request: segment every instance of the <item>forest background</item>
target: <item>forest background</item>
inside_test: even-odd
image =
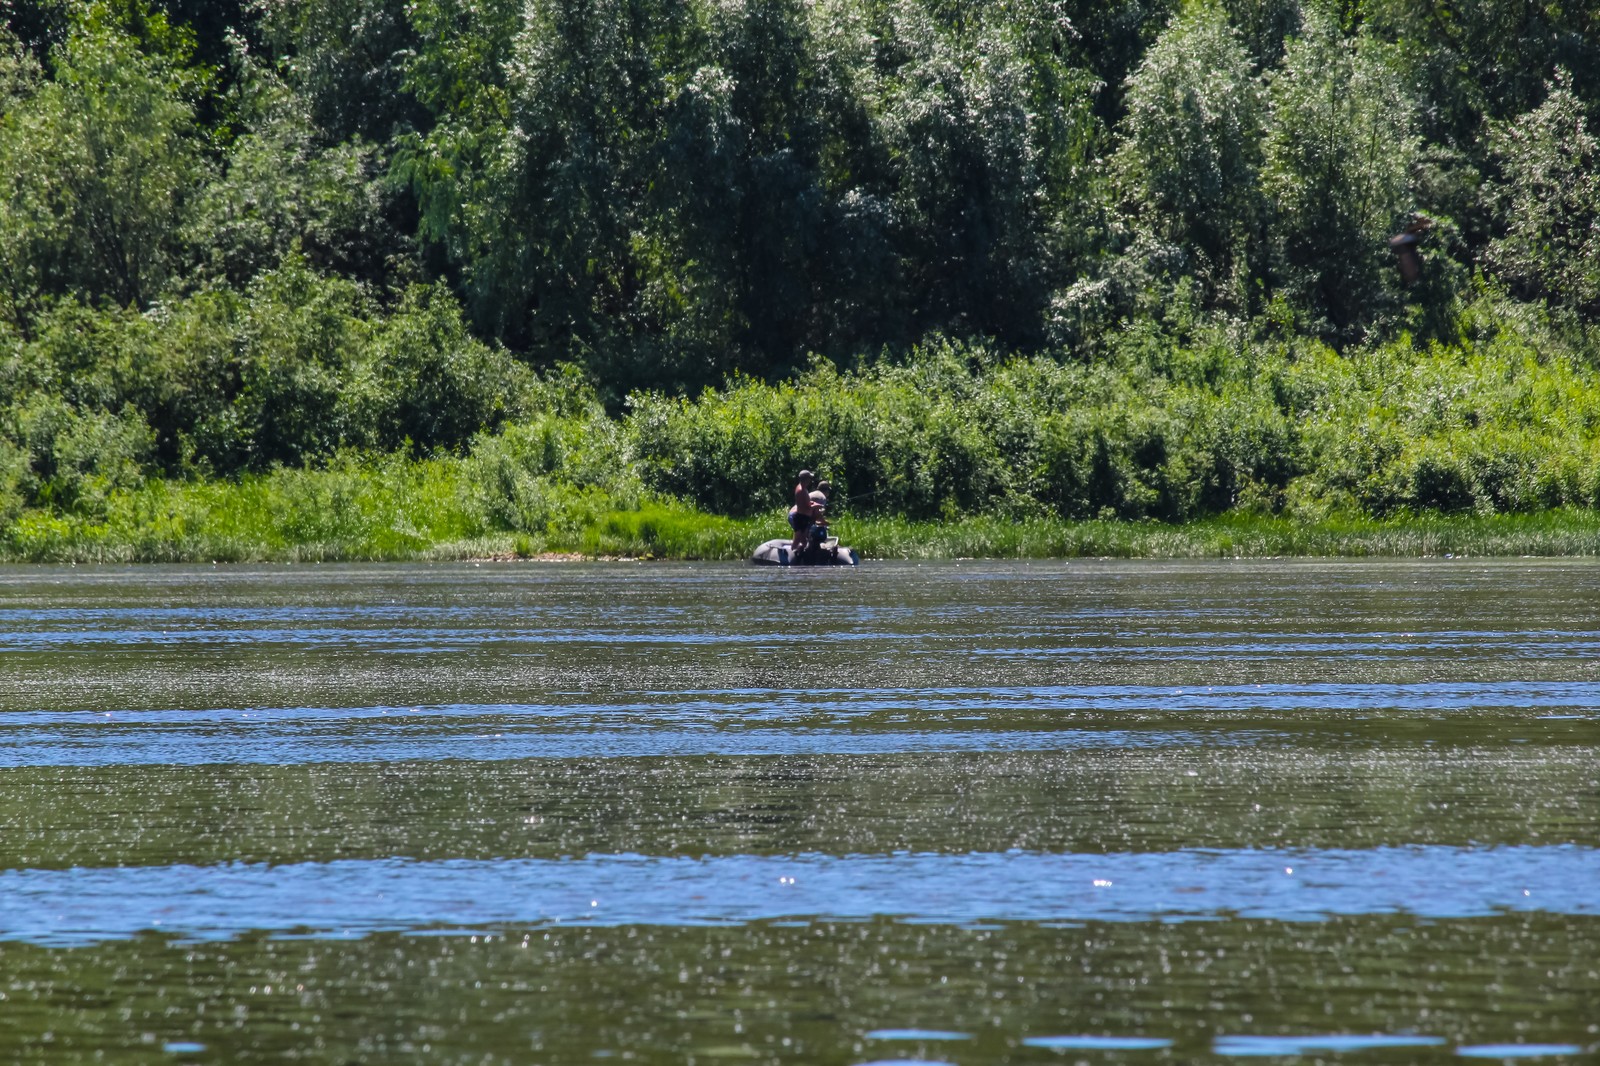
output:
[[[1023,554],[1600,549],[1600,8],[1551,0],[522,0],[4,0],[0,69],[0,557],[18,559],[324,558],[577,552],[729,557],[783,531],[780,509],[799,465],[831,475],[852,539],[870,553]],[[1420,277],[1407,282],[1389,240],[1408,226],[1419,233]]]

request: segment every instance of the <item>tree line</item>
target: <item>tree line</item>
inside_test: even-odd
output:
[[[1492,289],[1506,315],[1534,304],[1587,354],[1600,308],[1600,11],[1550,0],[1452,5],[1402,0],[7,0],[0,40],[0,488],[28,505],[67,508],[152,474],[216,476],[319,461],[341,450],[456,452],[478,433],[559,405],[567,383],[585,380],[609,410],[743,380],[782,382],[822,360],[847,368],[948,341],[1067,364],[1107,363],[1132,332],[1234,334],[1241,345],[1302,337],[1347,352],[1395,342],[1455,344]],[[1406,280],[1388,241],[1408,226],[1420,236],[1421,276]]]

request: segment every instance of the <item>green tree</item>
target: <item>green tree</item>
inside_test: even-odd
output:
[[[1104,88],[1092,99],[1096,116],[1107,125],[1118,123],[1123,115],[1123,89],[1130,74],[1138,66],[1145,51],[1182,6],[1183,0],[1061,0],[1055,7],[1070,30],[1059,44],[1060,56],[1072,65],[1087,70]],[[948,10],[960,12],[965,5],[958,2],[940,5]],[[1264,0],[1248,0],[1257,4]]]
[[[1055,4],[1022,2],[960,9],[958,19],[941,18],[935,5],[901,0],[889,9],[889,25],[900,61],[882,81],[875,104],[893,167],[896,243],[921,330],[940,329],[959,335],[988,334],[1017,344],[1039,343],[1044,310],[1052,290],[1071,276],[1091,230],[1084,217],[1100,130],[1092,109],[1094,79],[1062,59],[1072,26]]]
[[[1315,6],[1307,9],[1302,35],[1288,46],[1282,67],[1269,82],[1269,114],[1262,185],[1274,212],[1272,227],[1280,283],[1314,315],[1324,316],[1336,332],[1358,330],[1385,304],[1394,269],[1385,241],[1411,204],[1410,169],[1420,147],[1413,131],[1414,105],[1393,66],[1391,50],[1367,33],[1346,39],[1329,11]]]
[[[1485,257],[1493,269],[1526,297],[1541,298],[1591,315],[1600,314],[1600,141],[1587,108],[1570,89],[1570,74],[1559,70],[1544,103],[1524,116],[1491,126],[1490,143],[1503,178],[1491,188],[1490,198],[1503,225],[1503,233],[1489,245]]]
[[[1230,22],[1235,29],[1257,73],[1263,73],[1275,66],[1281,60],[1287,43],[1299,30],[1302,20],[1300,0],[1219,0]]]
[[[1561,0],[1518,0],[1449,4],[1420,0],[1366,0],[1360,5],[1368,28],[1398,47],[1408,82],[1429,104],[1420,115],[1423,131],[1429,138],[1459,150],[1470,150],[1479,139],[1484,119],[1505,120],[1533,109],[1544,97],[1545,85],[1559,66],[1574,71],[1600,69],[1600,9],[1591,3],[1568,3]],[[1572,86],[1592,102],[1600,98],[1600,85]]]
[[[869,120],[839,66],[826,61],[805,7],[794,0],[747,0],[702,8],[705,44],[692,73],[681,79],[667,104],[646,223],[652,252],[645,306],[710,383],[734,369],[760,374],[792,369],[808,350],[839,350],[860,334],[854,315],[837,312],[851,302],[850,284],[883,285],[873,268],[886,258],[883,236],[859,225],[848,203],[872,167]]]
[[[378,147],[354,138],[330,146],[310,115],[307,96],[295,93],[277,74],[246,55],[239,55],[233,109],[245,128],[235,136],[217,177],[198,194],[185,235],[203,279],[220,279],[241,287],[262,271],[276,266],[292,251],[298,251],[318,270],[363,279],[380,288],[390,286],[397,271],[403,276],[411,244],[392,222],[393,209]]]
[[[510,122],[460,213],[467,240],[455,243],[463,262],[469,307],[481,329],[511,345],[550,359],[575,357],[596,367],[605,379],[620,382],[673,380],[673,372],[652,373],[658,354],[635,347],[637,304],[644,277],[635,245],[646,188],[653,174],[652,153],[659,140],[666,62],[682,48],[675,39],[688,29],[688,9],[676,0],[535,0],[530,4],[509,65]]]
[[[1208,4],[1195,7],[1176,19],[1148,51],[1127,87],[1126,148],[1122,158],[1135,192],[1138,216],[1161,240],[1178,245],[1187,262],[1183,265],[1204,277],[1213,289],[1230,281],[1235,262],[1248,261],[1262,213],[1258,175],[1262,164],[1263,100],[1247,54],[1219,7]]]
[[[473,238],[468,214],[487,197],[488,166],[511,124],[508,69],[524,5],[520,0],[417,0],[407,8],[417,45],[406,66],[405,87],[427,110],[426,125],[396,138],[390,162],[391,175],[412,193],[417,207],[416,235],[421,255],[435,272],[449,276],[459,289],[460,273],[473,256]]]
[[[135,305],[145,305],[159,293],[181,265],[180,231],[189,205],[207,170],[196,135],[191,98],[198,89],[197,74],[183,65],[180,56],[147,52],[101,5],[86,6],[55,58],[54,79],[39,82],[0,119],[0,281],[12,318],[26,326],[44,298],[62,294]]]
[[[421,110],[406,88],[408,61],[418,45],[404,0],[258,0],[256,7],[264,37],[284,59],[290,77],[313,121],[335,142],[355,136],[380,143],[423,119]]]

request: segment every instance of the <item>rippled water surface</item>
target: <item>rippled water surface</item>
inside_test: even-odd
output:
[[[0,569],[0,1053],[23,1062],[822,1063],[1571,1062],[1600,1060],[1600,564],[1444,560],[1410,563],[868,565],[851,572],[777,572],[704,565]]]

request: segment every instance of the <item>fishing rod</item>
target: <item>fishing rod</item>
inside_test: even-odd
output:
[[[841,497],[841,502],[847,503],[871,498],[887,490],[890,486],[884,486],[867,493],[847,495]]]

